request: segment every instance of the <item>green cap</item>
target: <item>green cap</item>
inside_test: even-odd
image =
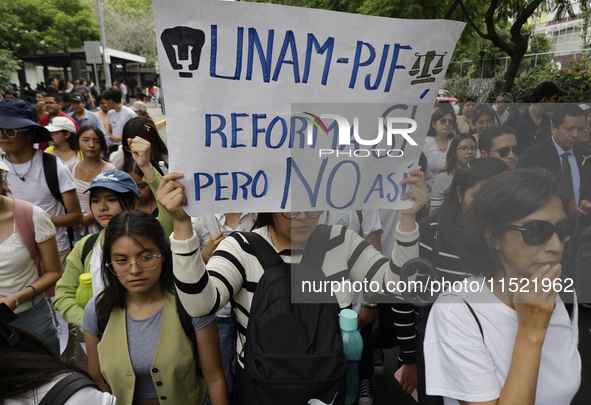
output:
[[[357,320],[358,316],[356,312],[350,309],[342,309],[339,315],[339,323],[342,330],[348,331],[352,331],[357,329],[358,324]]]
[[[79,276],[80,287],[87,289],[93,288],[92,287],[92,274],[90,273],[84,273]]]

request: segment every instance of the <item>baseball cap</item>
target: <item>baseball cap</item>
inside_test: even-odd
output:
[[[66,117],[62,117],[58,116],[59,117],[54,117],[51,121],[49,125],[44,127],[50,132],[64,131],[63,130],[75,133],[76,129],[74,123],[70,119]]]
[[[37,116],[38,112],[34,105],[26,101],[16,99],[18,100],[6,100],[0,101],[0,128],[9,129],[16,129],[28,127],[36,127],[36,134],[32,141],[34,143],[51,142],[52,138],[49,131],[44,127],[37,123]]]
[[[86,102],[80,93],[70,93],[69,97],[70,101],[71,101]]]
[[[130,107],[133,111],[137,112],[138,111],[147,111],[147,107],[146,104],[140,101],[137,101],[133,103],[134,104]]]
[[[121,171],[107,171],[98,175],[92,179],[91,184],[84,192],[85,193],[94,188],[104,188],[112,190],[119,193],[133,192],[137,196],[139,196],[138,188],[137,185],[130,175]]]
[[[551,98],[554,94],[558,94],[560,96],[564,96],[568,94],[568,93],[562,90],[553,82],[541,82],[535,89],[533,93],[533,97],[544,97]]]

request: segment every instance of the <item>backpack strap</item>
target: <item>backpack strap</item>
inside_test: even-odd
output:
[[[100,387],[94,382],[87,377],[80,373],[72,373],[62,379],[50,389],[44,397],[39,403],[39,405],[63,405],[70,397],[83,388],[87,387],[91,387],[101,391]]]
[[[306,247],[304,254],[301,261],[302,264],[314,265],[320,267],[322,266],[329,242],[332,227],[328,225],[318,225],[309,238]]]
[[[35,232],[33,220],[33,205],[29,202],[18,199],[13,199],[13,211],[16,231],[27,248],[32,258],[36,261],[39,254],[35,239]]]
[[[57,158],[55,155],[47,153],[42,153],[42,159],[45,179],[49,189],[53,197],[63,205],[63,201],[59,186],[59,180],[57,170]]]
[[[42,157],[43,169],[46,182],[49,189],[52,195],[57,201],[61,203],[64,209],[67,214],[67,209],[64,203],[61,193],[59,185],[59,179],[57,171],[57,157],[52,154],[43,152]],[[67,227],[67,232],[68,238],[70,242],[70,248],[73,247],[72,243],[74,239],[73,227]]]
[[[193,327],[191,316],[187,312],[180,300],[177,294],[175,294],[178,315],[184,332],[189,339],[192,343],[193,347],[193,355],[196,365],[197,369],[197,373],[201,378],[203,375],[200,365],[198,354],[197,343],[195,331]]]
[[[96,243],[100,235],[100,233],[95,233],[97,234],[91,234],[86,240],[83,247],[81,258],[82,265],[84,266],[85,261],[89,253],[93,250]]]
[[[246,252],[256,256],[264,270],[271,268],[284,263],[284,261],[272,246],[259,234],[252,232],[233,232],[229,236],[235,238]],[[248,241],[248,246],[244,245],[243,237]]]

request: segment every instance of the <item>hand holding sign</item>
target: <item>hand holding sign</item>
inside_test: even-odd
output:
[[[402,200],[411,199],[414,203],[410,209],[403,210],[401,211],[400,230],[404,232],[412,232],[415,228],[415,224],[416,214],[425,206],[428,200],[429,190],[424,178],[424,173],[419,170],[411,170],[408,177],[404,178],[400,183],[402,185],[410,185],[406,193],[402,196]]]
[[[182,207],[187,206],[187,198],[185,192],[185,186],[175,180],[182,178],[184,174],[173,172],[163,177],[156,194],[157,201],[170,215],[173,219],[174,227],[174,236],[176,240],[183,240],[190,239],[194,233],[191,224],[191,218],[187,214]]]

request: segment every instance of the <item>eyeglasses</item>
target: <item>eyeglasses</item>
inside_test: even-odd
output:
[[[311,211],[309,212],[304,212],[308,218],[315,218],[319,217],[322,213],[322,211]],[[283,211],[281,214],[284,218],[289,219],[293,219],[297,217],[300,213],[300,212],[283,213]]]
[[[14,138],[21,132],[27,132],[31,130],[29,128],[25,128],[23,129],[0,129],[0,132],[9,138]]]
[[[453,125],[455,121],[454,119],[448,119],[443,118],[439,119],[439,121],[442,125]]]
[[[568,218],[555,225],[546,221],[534,221],[526,223],[522,226],[510,225],[506,226],[510,229],[520,231],[522,235],[524,242],[530,245],[541,245],[549,241],[556,232],[561,242],[568,242],[576,233],[578,222],[576,218]]]
[[[469,150],[470,152],[474,152],[478,149],[477,148],[476,146],[466,147],[468,146],[462,146],[457,148],[457,150],[459,150],[463,152],[467,152]]]
[[[112,273],[118,276],[122,276],[128,274],[131,270],[131,265],[135,264],[143,271],[147,271],[152,270],[157,267],[159,259],[161,258],[162,254],[157,255],[151,255],[145,256],[139,259],[135,262],[130,262],[126,260],[118,260],[111,263],[107,264]]]
[[[493,125],[494,121],[491,119],[487,120],[478,120],[476,123],[476,124],[481,126],[484,125]]]
[[[515,145],[516,146],[506,147],[500,148],[496,150],[492,150],[489,152],[496,152],[498,153],[500,157],[504,158],[508,156],[510,152],[511,151],[512,151],[514,155],[520,155],[520,154],[523,149],[521,146]]]

